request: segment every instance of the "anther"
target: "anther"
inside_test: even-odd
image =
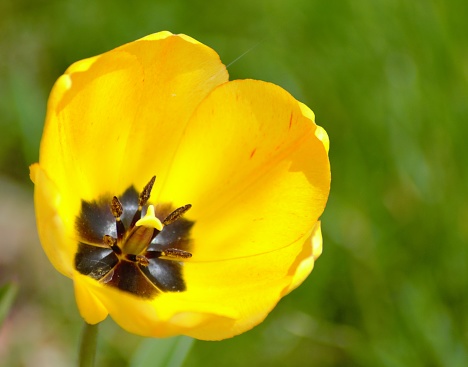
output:
[[[148,266],[149,264],[149,260],[143,255],[126,254],[126,259],[132,262],[138,263],[139,264],[143,266]]]
[[[165,225],[171,224],[172,223],[178,219],[192,207],[191,203],[176,209],[165,218],[162,222]]]
[[[108,235],[104,235],[103,238],[103,240],[104,244],[111,248],[115,253],[120,254],[121,254],[121,250],[117,244],[117,240],[114,238]]]
[[[145,255],[146,259],[153,259],[157,258],[164,257],[171,259],[187,259],[192,257],[192,253],[178,249],[172,248],[167,248],[169,249],[161,250],[155,250],[147,251]]]
[[[143,255],[137,255],[136,258],[136,262],[143,266],[148,266],[149,264],[149,260]]]
[[[149,199],[152,189],[153,186],[155,182],[156,176],[153,176],[146,186],[143,189],[139,196],[139,201],[138,203],[140,211],[145,204],[146,206],[146,204]]]
[[[111,203],[111,210],[114,217],[118,220],[120,220],[120,218],[123,213],[123,207],[119,200],[116,196],[114,196]]]
[[[173,248],[169,248],[162,251],[161,252],[161,256],[177,259],[187,259],[192,257],[192,254],[186,251],[185,251],[178,249]]]
[[[111,211],[116,220],[116,229],[118,241],[122,239],[125,233],[125,227],[120,218],[123,213],[123,207],[121,203],[118,198],[114,196],[111,203]]]
[[[147,201],[149,200],[152,189],[156,179],[156,176],[153,176],[143,189],[139,196],[138,203],[138,208],[136,212],[135,213],[130,226],[130,229],[134,227],[136,223],[141,217],[141,213],[144,205],[146,205]]]
[[[114,238],[109,235],[105,235],[104,234],[103,239],[104,244],[112,248],[116,243],[117,242]]]

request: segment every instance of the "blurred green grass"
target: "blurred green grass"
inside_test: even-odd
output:
[[[258,45],[228,68],[232,78],[256,78],[279,84],[312,108],[331,138],[332,192],[323,218],[324,252],[311,276],[301,287],[283,300],[263,324],[238,338],[216,343],[196,342],[184,367],[206,366],[467,366],[468,244],[467,156],[468,76],[468,6],[464,0],[417,1],[389,0],[361,1],[275,0],[223,2],[189,1],[45,1],[8,0],[0,3],[0,130],[0,179],[2,244],[0,258],[0,283],[20,279],[20,293],[14,313],[29,315],[34,326],[45,331],[51,353],[41,357],[68,363],[74,351],[80,326],[70,282],[55,272],[42,254],[35,232],[27,165],[36,161],[47,97],[54,80],[74,61],[103,52],[123,43],[163,29],[178,33],[185,33],[216,49],[226,65],[254,45]],[[106,322],[101,337],[101,365],[124,365],[140,340]],[[0,336],[16,347],[0,353],[12,365],[26,365],[34,349],[22,347],[14,315]],[[45,343],[43,333],[36,332],[27,341]],[[22,216],[22,225],[12,226],[15,212]],[[17,256],[5,256],[15,244]],[[31,233],[20,236],[13,231]]]

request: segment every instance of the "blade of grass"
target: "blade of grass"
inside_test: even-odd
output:
[[[17,293],[17,286],[14,284],[9,283],[11,284],[7,284],[0,287],[0,327],[7,316],[9,312]]]
[[[182,336],[164,339],[145,339],[141,344],[134,356],[132,361],[129,367],[181,367],[193,344],[194,339]]]

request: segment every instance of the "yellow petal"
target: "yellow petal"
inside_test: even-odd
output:
[[[226,83],[215,89],[201,104],[188,125],[178,150],[169,176],[165,182],[159,200],[163,202],[175,201],[174,206],[192,203],[192,209],[185,215],[196,222],[192,232],[195,242],[192,261],[206,261],[253,255],[278,249],[309,234],[324,209],[330,186],[330,169],[327,153],[321,140],[315,135],[316,126],[309,116],[304,116],[302,107],[293,97],[278,86],[260,81],[246,80]]]
[[[88,284],[88,279],[75,271],[74,278],[74,286],[76,302],[81,315],[85,321],[89,324],[96,324],[102,321],[107,317],[108,313],[107,309],[103,305],[101,301],[92,293]]]
[[[73,234],[74,223],[67,223],[67,219],[75,220],[72,218],[68,218],[61,205],[61,196],[56,186],[38,164],[35,164],[30,167],[30,176],[35,185],[34,199],[35,203],[36,218],[39,236],[45,252],[51,262],[57,270],[66,276],[72,277],[74,258],[76,247],[76,239]]]
[[[307,241],[302,253],[298,258],[300,261],[294,273],[293,279],[290,285],[286,291],[285,291],[284,295],[290,292],[295,289],[306,279],[313,269],[315,261],[322,253],[322,236],[320,222],[319,220],[314,227],[311,237]],[[310,245],[306,246],[308,242]]]
[[[328,154],[329,148],[329,140],[328,135],[324,129],[320,126],[317,125],[317,128],[315,132],[316,137],[320,140],[321,140]],[[304,116],[315,122],[315,115],[311,109],[306,105],[300,102],[299,103],[302,112]]]
[[[127,331],[145,336],[162,337],[183,334],[206,340],[218,340],[234,336],[250,329],[262,321],[276,304],[284,293],[289,289],[297,271],[305,247],[310,251],[310,241],[307,235],[307,241],[303,238],[278,250],[256,256],[244,257],[222,261],[204,262],[187,262],[183,268],[188,290],[178,293],[162,293],[151,302],[106,286],[80,274],[74,275],[86,282],[91,293],[100,300],[113,319]],[[81,313],[92,317],[93,309],[90,305],[83,305],[79,308]]]
[[[75,216],[80,207],[79,198],[90,201],[105,193],[117,196],[134,183],[140,190],[153,174],[162,174],[167,170],[188,119],[197,105],[214,87],[227,80],[227,72],[214,51],[186,36],[172,35],[168,32],[162,32],[125,45],[101,55],[75,63],[56,83],[50,97],[40,154],[40,165],[60,190],[64,203]]]

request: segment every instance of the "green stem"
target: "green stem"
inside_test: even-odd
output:
[[[90,325],[85,322],[85,326],[83,330],[82,335],[80,347],[79,362],[79,367],[92,367],[94,366],[96,350],[97,339],[98,329],[98,324],[94,325]]]

